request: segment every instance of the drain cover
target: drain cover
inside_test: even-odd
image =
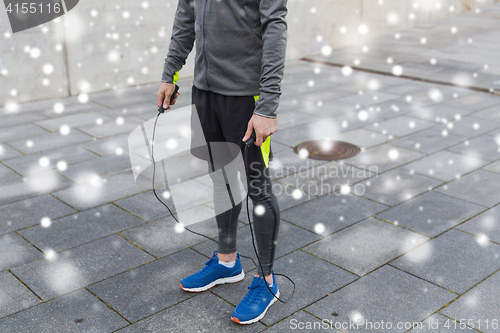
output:
[[[360,153],[360,149],[358,146],[342,141],[320,140],[315,141],[310,141],[304,142],[298,145],[294,148],[294,152],[299,155],[307,157],[311,159],[320,160],[332,161],[345,159],[353,157]]]

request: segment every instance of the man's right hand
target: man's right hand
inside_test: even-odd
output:
[[[179,92],[176,94],[174,99],[171,104],[170,102],[169,104],[170,98],[175,89],[175,84],[171,83],[169,83],[161,82],[158,93],[157,98],[157,106],[160,107],[163,103],[163,108],[166,110],[170,109],[170,105],[175,105],[177,98],[180,94]]]

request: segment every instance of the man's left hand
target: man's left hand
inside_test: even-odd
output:
[[[256,139],[254,143],[258,146],[261,146],[268,136],[274,133],[278,130],[278,118],[270,118],[262,116],[255,114],[254,113],[248,124],[247,130],[244,137],[242,141],[246,141],[251,135],[254,129],[256,133]]]

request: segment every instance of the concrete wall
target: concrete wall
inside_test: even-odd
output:
[[[117,1],[83,0],[73,10],[56,20],[23,32],[12,34],[5,11],[0,9],[0,65],[3,72],[0,76],[0,105],[13,112],[17,103],[69,96],[141,84],[159,82],[168,48],[177,0]],[[365,38],[372,38],[421,23],[430,21],[500,1],[494,0],[383,0],[381,5],[378,0],[289,0],[289,31],[287,60],[298,59],[318,51],[326,44],[334,48],[359,42]],[[180,74],[181,78],[192,77],[194,66],[194,49]],[[369,32],[365,35],[359,34],[358,27],[362,24],[369,26]],[[434,8],[437,2],[441,3],[441,9]],[[340,27],[345,27],[347,33],[341,33]],[[418,3],[420,8],[414,8],[412,3]],[[411,13],[415,15],[414,19],[408,18]],[[455,10],[451,12],[449,6],[454,6]]]

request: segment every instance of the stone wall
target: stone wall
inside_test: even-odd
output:
[[[500,1],[500,0],[352,0],[348,1],[342,0],[311,0],[310,20],[311,24],[311,53],[318,52],[326,45],[334,49],[356,43],[417,25],[437,20],[468,11],[473,11]]]

